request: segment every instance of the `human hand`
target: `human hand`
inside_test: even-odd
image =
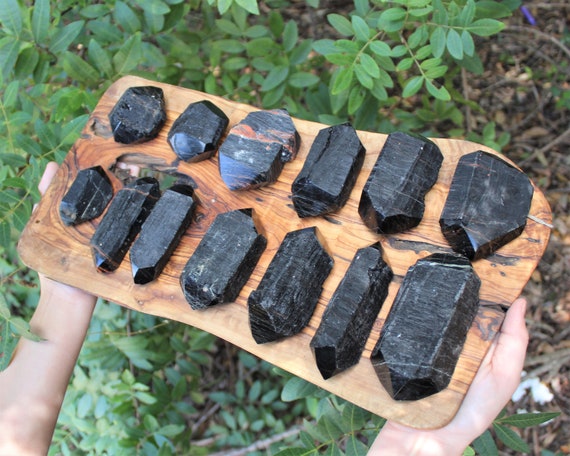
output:
[[[466,447],[475,439],[485,431],[509,400],[519,384],[529,338],[525,322],[526,301],[520,298],[514,301],[507,313],[500,332],[488,351],[456,415],[450,423],[442,428],[434,430],[417,430],[389,421],[384,426],[369,451],[369,456],[398,456],[402,455],[443,456],[461,455]]]

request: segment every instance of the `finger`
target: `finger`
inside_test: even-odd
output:
[[[45,193],[57,171],[59,167],[57,163],[53,162],[49,162],[46,166],[44,173],[38,185],[39,190],[42,195]]]

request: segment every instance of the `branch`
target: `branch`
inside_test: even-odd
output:
[[[211,454],[210,456],[246,456],[250,454],[255,451],[265,450],[271,445],[275,443],[297,435],[303,428],[302,426],[294,426],[292,428],[268,438],[259,441],[247,447],[231,451],[223,451]]]

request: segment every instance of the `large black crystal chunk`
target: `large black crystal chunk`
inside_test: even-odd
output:
[[[257,188],[275,182],[278,178],[286,162],[290,161],[296,157],[300,144],[300,137],[291,118],[286,110],[277,109],[266,111],[257,111],[250,113],[239,123],[233,127],[219,149],[218,154],[221,177],[230,190],[243,190]]]
[[[311,147],[302,169],[292,185],[292,199],[295,210],[300,217],[318,216],[338,210],[345,204],[355,183],[362,166],[366,152],[353,127],[347,123],[320,130]]]
[[[326,308],[318,328],[310,344],[313,350],[318,368],[325,380],[341,372],[358,363],[373,325],[384,301],[388,294],[388,288],[393,276],[393,272],[382,256],[382,249],[379,243],[358,250],[341,282],[335,291]]]
[[[102,272],[110,272],[116,270],[119,266],[136,236],[139,232],[143,223],[147,218],[160,195],[159,184],[156,179],[149,177],[143,177],[136,180],[118,191],[98,226],[90,242],[92,252],[95,264],[98,270]]]
[[[189,259],[180,277],[180,284],[186,299],[193,309],[203,309],[216,304],[235,301],[243,287],[249,278],[266,246],[266,238],[261,234],[259,225],[254,219],[253,209],[242,209],[219,214],[216,218]]]
[[[131,87],[127,89],[118,101],[109,114],[109,118],[111,127],[115,141],[126,144],[134,144],[152,140],[158,135],[166,120],[165,104],[163,91],[161,88],[152,86],[142,86],[140,87]]]
[[[80,170],[77,175],[71,186],[62,199],[59,209],[61,219],[67,225],[74,225],[91,220],[101,215],[113,196],[113,188],[109,178],[101,166],[95,166],[87,169]]]
[[[218,144],[228,125],[229,120],[225,113],[211,102],[207,100],[204,100],[199,102],[191,103],[181,115],[174,122],[168,134],[168,141],[173,150],[180,159],[189,162],[198,162],[212,157],[217,149]]]
[[[454,251],[461,253],[474,260],[486,257],[521,234],[525,227],[533,195],[533,186],[526,175],[497,156],[483,151],[478,151],[463,156],[459,160],[440,219],[442,232]]]
[[[319,234],[316,227],[310,227],[287,233],[258,286],[250,295],[248,299],[249,321],[253,337],[258,344],[274,341],[300,332],[309,322],[322,291],[322,286],[333,266],[333,260],[319,239]]]
[[[397,132],[389,135],[366,183],[362,193],[359,205],[359,213],[366,226],[378,233],[385,234],[392,234],[410,229],[418,225],[423,217],[425,206],[424,199],[426,194],[437,181],[439,170],[443,161],[443,156],[437,146],[431,141],[421,136]]]
[[[400,288],[381,332],[380,338],[372,353],[371,361],[380,380],[389,394],[396,400],[417,400],[436,393],[446,388],[450,381],[470,327],[478,310],[480,281],[467,258],[457,254],[434,254],[419,261],[409,269]]]
[[[196,205],[193,187],[183,184],[176,184],[164,191],[160,198],[143,224],[139,235],[132,245],[130,252],[130,259],[134,282],[138,284],[145,284],[158,278],[179,243],[182,236],[191,224]]]

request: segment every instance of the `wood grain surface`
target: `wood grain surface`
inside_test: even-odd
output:
[[[426,196],[426,211],[421,224],[413,230],[397,235],[379,236],[364,226],[357,211],[362,188],[386,138],[384,134],[357,131],[367,151],[364,165],[348,202],[338,213],[325,217],[300,219],[293,210],[290,195],[291,183],[299,172],[315,136],[326,125],[293,119],[301,138],[301,147],[297,158],[286,165],[278,181],[270,186],[252,191],[232,192],[226,188],[219,175],[217,157],[194,164],[179,162],[165,139],[171,125],[190,103],[209,99],[228,115],[231,127],[257,108],[191,90],[128,76],[117,81],[103,95],[78,140],[73,146],[26,227],[19,243],[19,255],[28,266],[54,279],[74,286],[134,310],[182,322],[203,329],[370,411],[392,420],[418,428],[438,428],[450,421],[459,407],[485,354],[502,323],[505,308],[519,295],[545,250],[550,232],[551,212],[545,197],[536,187],[527,224],[523,234],[488,258],[474,262],[473,266],[482,281],[480,310],[471,328],[450,384],[444,391],[419,401],[399,402],[392,400],[384,390],[373,371],[369,357],[399,286],[408,268],[421,258],[435,252],[451,251],[439,229],[439,219],[457,162],[462,155],[478,150],[493,151],[481,145],[459,140],[435,139],[445,158],[436,184]],[[58,215],[59,203],[79,170],[98,164],[109,170],[118,161],[137,164],[170,174],[181,173],[194,179],[199,203],[195,218],[159,279],[146,285],[134,285],[128,256],[117,271],[108,275],[96,272],[88,243],[100,218],[74,227],[65,226]],[[277,342],[259,345],[252,338],[248,323],[247,298],[258,283],[286,233],[307,226],[317,226],[333,255],[335,263],[310,323],[300,334]],[[395,273],[387,299],[376,321],[359,364],[328,380],[322,380],[309,345],[326,305],[343,276],[356,250],[378,241],[383,245],[385,258]],[[268,243],[259,263],[236,301],[201,311],[193,311],[185,300],[179,284],[179,276],[187,260],[217,214],[231,210],[252,207],[262,224]],[[122,145],[113,140],[107,115],[128,86],[156,85],[164,89],[168,120],[157,139],[140,145]],[[121,181],[112,175],[115,191],[121,187]]]

